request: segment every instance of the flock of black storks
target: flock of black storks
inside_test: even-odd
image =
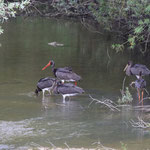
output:
[[[81,88],[77,86],[77,81],[81,81],[81,77],[75,73],[73,72],[71,67],[57,68],[55,68],[55,64],[53,60],[48,61],[50,62],[41,70],[45,70],[47,67],[51,66],[54,74],[55,78],[50,77],[42,78],[38,81],[37,86],[37,90],[36,88],[35,92],[38,96],[38,94],[41,90],[43,93],[43,98],[46,90],[47,91],[51,94],[61,94],[63,97],[63,102],[65,102],[65,98],[68,97],[73,96],[84,93],[84,90]],[[142,105],[143,103],[143,98],[144,90],[146,86],[146,82],[143,78],[143,76],[150,75],[150,71],[145,65],[139,64],[133,64],[130,60],[124,69],[124,70],[128,76],[135,75],[137,78],[138,79],[130,84],[132,85],[134,84],[138,92],[138,94],[139,104],[142,99]],[[74,84],[70,82],[74,82],[76,84]]]
[[[59,68],[55,68],[55,64],[53,60],[50,60],[48,64],[43,68],[41,69],[44,70],[48,67],[51,66],[54,74],[55,78],[48,77],[40,79],[37,84],[37,90],[36,88],[35,92],[38,96],[38,94],[41,90],[43,93],[43,98],[44,96],[45,91],[47,91],[51,94],[61,94],[63,97],[63,102],[65,102],[65,98],[68,97],[73,96],[84,93],[84,90],[81,88],[77,86],[77,81],[80,81],[81,79],[82,78],[71,70],[73,69],[69,67]],[[71,83],[69,82],[75,82],[75,84]]]
[[[150,71],[145,65],[139,64],[133,64],[132,60],[131,62],[130,60],[124,69],[125,72],[126,70],[126,75],[130,76],[131,75],[135,75],[137,78],[137,80],[131,83],[131,85],[134,84],[136,89],[137,89],[139,102],[139,104],[142,99],[142,106],[143,104],[143,100],[144,90],[146,86],[146,82],[143,78],[143,76],[150,75]]]

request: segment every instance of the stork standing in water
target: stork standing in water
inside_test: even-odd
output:
[[[68,67],[60,68],[55,68],[55,64],[53,60],[50,60],[48,64],[43,68],[41,69],[44,70],[48,67],[51,66],[52,67],[52,71],[53,71],[55,77],[60,80],[70,82],[75,82],[75,83],[80,80],[81,80],[81,77],[72,71],[72,68]]]
[[[81,88],[71,83],[63,83],[60,81],[58,81],[53,91],[55,95],[56,94],[61,94],[63,97],[63,103],[65,103],[65,98],[68,97],[78,95],[84,93],[85,91]]]
[[[132,61],[129,61],[125,68],[124,67],[124,71],[126,71],[126,75],[131,76],[129,75],[134,75],[138,78],[140,78],[139,74],[140,74],[141,71],[141,76],[143,76],[150,75],[150,70],[144,65],[140,64],[136,64],[134,65]]]
[[[146,86],[146,82],[142,77],[142,72],[139,73],[139,78],[134,82],[133,81],[130,85],[132,86],[134,84],[136,89],[137,89],[139,102],[139,104],[142,99],[142,106],[143,104],[143,100],[144,90]]]
[[[47,91],[50,93],[51,96],[52,92],[53,87],[54,88],[56,81],[56,79],[55,78],[47,77],[46,78],[42,78],[38,81],[36,90],[35,91],[36,95],[38,95],[38,94],[41,90],[43,94],[43,98],[46,90]]]

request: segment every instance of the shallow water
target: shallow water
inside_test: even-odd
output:
[[[129,59],[131,59],[131,56],[122,54],[116,54],[110,47],[115,40],[113,36],[109,33],[97,34],[89,31],[79,23],[61,20],[34,18],[26,19],[18,18],[8,22],[3,25],[5,32],[0,38],[1,43],[0,52],[0,69],[1,67],[0,79],[0,149],[25,149],[41,147],[57,147],[66,148],[65,142],[70,147],[80,148],[82,147],[87,148],[98,147],[93,143],[100,141],[104,146],[121,149],[121,142],[127,145],[127,149],[137,150],[150,149],[150,131],[131,127],[129,121],[143,115],[143,112],[135,110],[133,106],[126,106],[119,108],[121,112],[113,112],[103,105],[92,103],[90,106],[91,99],[89,95],[100,100],[103,98],[109,98],[114,101],[117,101],[118,97],[121,96],[120,91],[125,74],[124,75],[123,69]],[[37,82],[41,77],[52,76],[51,68],[41,71],[42,67],[46,65],[50,59],[54,60],[57,67],[71,66],[75,72],[81,75],[83,79],[78,85],[82,87],[86,92],[84,95],[73,97],[64,104],[60,95],[51,95],[47,93],[44,99],[41,93],[37,98],[34,93]],[[65,44],[63,47],[54,47],[47,44],[54,41]],[[135,77],[127,78],[124,86],[128,86],[131,80],[135,80]],[[134,101],[137,101],[136,92],[134,89],[129,89],[133,92]]]

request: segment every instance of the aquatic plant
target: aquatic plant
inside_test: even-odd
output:
[[[130,92],[128,87],[127,86],[125,92],[123,89],[121,92],[122,95],[121,98],[118,99],[118,103],[120,104],[124,104],[131,103],[133,100],[133,98]]]
[[[127,150],[127,144],[124,144],[123,142],[119,142],[121,143],[121,150]]]

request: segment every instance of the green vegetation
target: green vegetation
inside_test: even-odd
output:
[[[113,44],[112,47],[117,52],[123,51],[125,47],[127,47],[132,50],[137,49],[144,53],[149,52],[150,42],[150,5],[149,0],[110,0],[112,1],[106,0],[90,0],[92,1],[86,0],[44,0],[46,1],[39,0],[33,1],[35,0],[25,0],[20,3],[19,2],[11,3],[4,3],[4,0],[0,1],[0,22],[4,22],[10,17],[15,17],[16,13],[16,9],[20,10],[24,10],[25,6],[28,5],[28,11],[31,15],[35,15],[54,17],[61,17],[63,16],[81,18],[82,22],[85,21],[83,18],[91,19],[103,26],[103,28],[112,32],[116,33],[119,38],[122,42]],[[0,26],[0,33],[4,32],[3,31]]]
[[[127,150],[127,144],[124,144],[123,142],[119,142],[121,143],[121,150]]]
[[[85,18],[94,20],[96,22],[103,26],[103,28],[110,31],[111,32],[115,32],[123,42],[118,43],[114,43],[111,47],[117,51],[115,52],[123,51],[125,46],[132,50],[138,48],[139,48],[142,53],[148,52],[150,44],[150,5],[149,0],[94,0],[90,0],[92,1],[86,0],[48,0],[43,2],[40,0],[37,1],[32,1],[32,4],[30,8],[30,12],[36,12],[40,15],[44,16],[57,17],[67,16],[68,17],[76,17],[80,18],[83,22]]]
[[[91,9],[96,19],[99,23],[104,25],[105,29],[116,32],[125,39],[124,43],[115,44],[111,47],[118,51],[122,51],[124,47],[124,45],[128,45],[129,49],[133,49],[139,46],[141,47],[141,52],[144,53],[148,51],[149,44],[150,40],[150,5],[149,0],[115,0],[111,1],[105,0],[96,0],[100,3],[98,9]]]
[[[24,7],[30,3],[30,0],[25,0],[21,2],[6,3],[4,3],[4,0],[1,0],[0,5],[0,23],[2,23],[6,21],[11,17],[16,17],[17,10],[22,10],[26,8]],[[0,27],[0,34],[4,33],[3,32],[3,30],[1,26]]]
[[[133,98],[130,92],[128,87],[127,86],[125,91],[122,91],[122,97],[118,99],[118,103],[120,104],[124,104],[131,103],[133,100]]]

